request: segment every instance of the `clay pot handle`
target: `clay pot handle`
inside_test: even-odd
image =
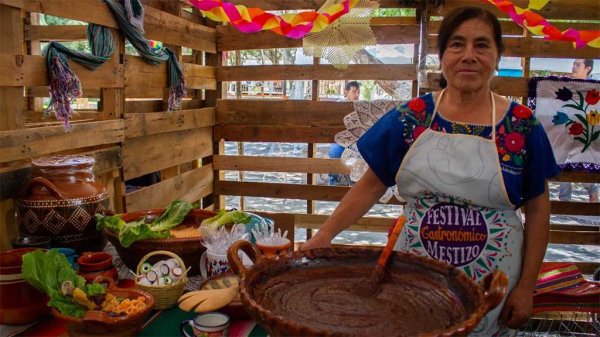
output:
[[[497,270],[492,273],[487,275],[483,280],[484,296],[484,304],[487,308],[485,312],[491,310],[501,303],[502,300],[507,291],[509,281],[507,276],[500,270]]]
[[[228,261],[233,271],[242,278],[246,276],[248,269],[243,264],[238,253],[240,249],[247,254],[254,264],[256,264],[264,258],[261,252],[253,245],[249,242],[245,240],[238,240],[231,245],[227,253]]]
[[[100,283],[98,284],[106,283],[108,284],[107,289],[108,290],[114,289],[117,288],[117,287],[114,280],[111,278],[105,275],[100,275],[95,278],[94,277],[93,283]]]
[[[23,189],[22,188],[19,194],[20,198],[25,198],[31,193],[31,189],[37,185],[41,185],[47,189],[54,197],[60,200],[66,199],[60,192],[54,184],[47,179],[43,177],[35,177],[25,185]]]

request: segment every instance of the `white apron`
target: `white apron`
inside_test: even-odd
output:
[[[521,220],[509,198],[504,184],[495,142],[495,102],[492,95],[492,139],[485,139],[476,135],[449,134],[427,129],[414,142],[405,156],[396,175],[396,181],[400,195],[406,200],[405,212],[407,222],[394,249],[445,261],[459,268],[477,282],[496,269],[502,270],[509,278],[509,293],[520,277],[522,259],[523,231]],[[500,326],[498,319],[506,297],[501,304],[486,315],[470,336],[494,336],[508,333],[507,329]],[[432,122],[435,116],[444,91],[436,99]]]

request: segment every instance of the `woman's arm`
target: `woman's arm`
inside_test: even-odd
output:
[[[355,222],[366,213],[385,191],[387,187],[385,186],[373,171],[369,168],[360,180],[348,191],[332,214],[324,223],[318,231],[319,232],[299,248],[305,250],[315,248],[328,247],[331,245],[331,241],[335,236]]]
[[[549,225],[550,205],[547,181],[546,183],[545,192],[536,197],[525,202],[524,244],[522,269],[521,276],[515,287],[512,291],[507,300],[502,311],[501,318],[510,328],[517,328],[524,324],[532,313],[533,305],[533,293],[535,290],[538,274],[546,251],[549,234]]]

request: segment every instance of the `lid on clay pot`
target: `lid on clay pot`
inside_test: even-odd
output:
[[[64,167],[86,165],[95,165],[95,160],[92,156],[78,155],[67,155],[65,156],[48,156],[39,158],[32,161],[32,165],[36,167],[46,168],[57,167]]]

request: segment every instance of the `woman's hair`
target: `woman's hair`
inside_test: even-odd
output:
[[[489,11],[485,9],[477,7],[469,7],[461,7],[447,14],[444,18],[439,29],[437,42],[438,54],[440,62],[447,47],[448,41],[456,29],[464,22],[473,19],[480,19],[489,24],[493,31],[494,39],[498,52],[499,58],[505,49],[502,37],[502,32],[500,24],[496,16]],[[441,88],[446,88],[447,83],[442,74],[440,81]]]

